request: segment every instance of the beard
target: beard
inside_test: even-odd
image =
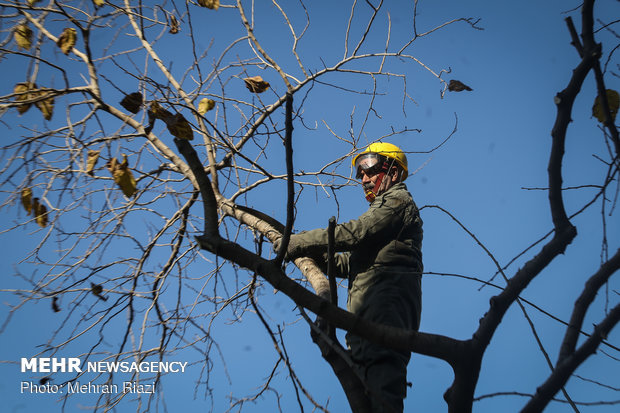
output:
[[[374,183],[370,182],[369,183],[363,184],[363,190],[366,191],[372,191],[374,188]]]

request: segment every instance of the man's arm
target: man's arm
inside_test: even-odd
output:
[[[357,219],[336,225],[335,232],[335,251],[353,251],[366,243],[375,242],[379,239],[395,239],[404,224],[403,215],[408,205],[412,205],[412,201],[410,202],[400,194],[394,194],[386,193],[384,197],[376,200],[365,213]],[[289,257],[307,256],[316,257],[326,253],[328,241],[326,229],[316,229],[292,235],[288,250]]]

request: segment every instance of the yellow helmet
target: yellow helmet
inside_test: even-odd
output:
[[[404,181],[408,175],[408,164],[406,156],[400,148],[393,144],[385,142],[376,142],[371,144],[362,152],[352,158],[352,164],[357,170],[357,163],[367,154],[378,154],[396,161],[402,170],[402,176],[401,181]]]

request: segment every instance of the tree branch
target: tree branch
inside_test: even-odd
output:
[[[601,287],[606,284],[613,273],[620,269],[620,248],[614,256],[602,265],[597,272],[588,279],[582,292],[574,305],[573,312],[562,343],[558,359],[558,364],[569,357],[574,351],[582,328],[586,313],[596,296]]]
[[[533,413],[543,411],[545,407],[552,399],[559,389],[563,387],[574,372],[586,359],[596,351],[602,340],[606,338],[609,333],[620,321],[620,304],[617,304],[609,313],[595,328],[593,333],[579,348],[579,349],[559,362],[554,371],[542,385],[537,390],[534,396],[521,411],[523,413]]]
[[[287,211],[286,224],[279,250],[275,259],[276,264],[281,265],[287,250],[294,221],[294,181],[293,158],[292,136],[293,126],[292,122],[293,102],[293,95],[289,92],[286,93],[285,118],[285,151],[287,175]]]

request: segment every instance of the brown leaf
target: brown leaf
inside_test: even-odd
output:
[[[108,164],[107,167],[113,177],[114,181],[120,188],[125,196],[129,198],[133,196],[137,190],[137,186],[136,181],[131,171],[128,166],[127,156],[123,154],[123,161],[119,162],[116,158],[112,158]]]
[[[612,122],[615,122],[616,117],[620,104],[620,96],[617,91],[610,89],[606,89],[606,96],[610,112]],[[604,123],[606,118],[605,112],[601,101],[598,95],[595,99],[594,104],[592,108],[592,112],[593,116],[597,118],[600,123]]]
[[[52,299],[52,308],[54,312],[60,312],[61,310],[58,304],[58,297],[56,296],[55,295]]]
[[[36,85],[31,82],[23,82],[15,85],[14,87],[15,101],[28,101],[33,97],[30,91],[36,89]],[[23,104],[17,105],[17,110],[20,115],[24,113],[31,107],[31,103],[25,103]]]
[[[150,108],[149,109],[155,119],[158,119],[166,121],[166,119],[172,118],[173,115],[169,111],[165,109],[156,101],[152,101],[150,104]]]
[[[448,90],[451,91],[457,92],[464,91],[470,91],[474,90],[460,81],[454,79],[449,81]]]
[[[169,33],[173,34],[177,34],[180,30],[180,27],[178,22],[175,16],[174,15],[170,15],[170,20],[169,24],[170,28]]]
[[[72,50],[76,43],[77,38],[77,34],[75,28],[65,28],[59,37],[57,41],[58,46],[65,55],[68,55],[71,50]]]
[[[100,155],[100,151],[92,150],[88,150],[87,160],[86,173],[91,176],[94,176],[94,169],[96,165],[98,159]]]
[[[32,92],[33,97],[37,97],[49,95],[49,97],[39,100],[35,102],[35,106],[41,111],[43,115],[46,120],[50,120],[52,118],[54,106],[54,99],[50,93],[40,90],[36,90]]]
[[[166,124],[169,131],[175,137],[180,139],[193,140],[193,132],[191,127],[188,121],[182,115],[177,113],[169,119],[165,119]]]
[[[97,7],[103,6],[105,3],[105,1],[103,0],[93,0],[94,5]]]
[[[34,198],[33,203],[33,208],[36,222],[39,226],[43,228],[47,226],[48,222],[48,214],[46,206],[43,204],[39,203],[39,198]]]
[[[135,92],[125,96],[121,101],[120,105],[128,111],[135,114],[139,112],[141,106],[142,106],[144,98],[140,92]]]
[[[248,90],[249,90],[253,93],[262,93],[267,90],[270,86],[268,82],[264,81],[261,76],[256,76],[252,77],[246,78],[243,79]]]
[[[172,114],[161,106],[157,101],[153,101],[149,104],[149,108],[147,111],[148,117],[148,121],[149,121],[148,125],[145,129],[145,134],[149,134],[152,130],[157,119],[164,120],[172,118]]]
[[[95,284],[91,282],[91,292],[98,298],[104,301],[108,300],[107,299],[107,297],[102,296],[103,288],[101,285],[97,284]]]
[[[32,41],[33,33],[32,31],[26,23],[22,23],[15,30],[14,34],[14,38],[18,46],[23,49],[29,50],[32,45]]]
[[[147,129],[149,133],[152,128],[153,119],[159,119],[165,122],[170,133],[177,138],[191,140],[193,139],[193,131],[188,121],[180,114],[173,114],[159,105],[157,101],[152,101],[149,110],[149,126]]]
[[[95,295],[99,295],[103,292],[103,288],[101,285],[97,284],[95,284],[91,282],[91,290]]]
[[[219,8],[220,4],[220,0],[198,0],[198,4],[203,7],[205,7],[211,9],[216,10]]]
[[[21,190],[21,201],[23,206],[27,213],[27,215],[30,215],[32,210],[33,205],[32,192],[31,188],[28,187]]]

